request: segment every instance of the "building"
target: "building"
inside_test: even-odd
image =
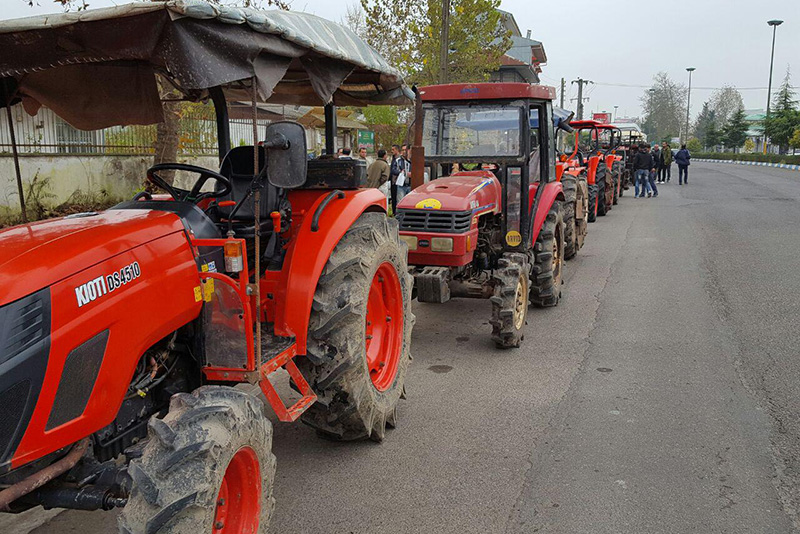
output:
[[[513,82],[540,83],[539,75],[547,61],[544,45],[539,41],[532,39],[530,30],[523,36],[512,13],[499,10],[501,14],[501,23],[511,34],[512,46],[501,59],[501,65],[499,69],[490,75],[490,81],[501,82]]]

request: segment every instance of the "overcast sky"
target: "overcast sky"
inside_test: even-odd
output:
[[[544,43],[549,62],[543,67],[542,82],[557,87],[562,77],[567,78],[568,98],[576,97],[576,86],[568,82],[580,77],[598,82],[588,88],[587,111],[612,111],[617,104],[619,117],[639,115],[643,87],[622,87],[618,85],[649,86],[655,73],[665,71],[674,79],[687,82],[687,66],[697,67],[692,79],[692,115],[712,93],[711,88],[727,84],[740,88],[747,108],[765,108],[772,29],[765,22],[771,19],[785,20],[777,32],[773,89],[779,85],[788,65],[794,70],[793,85],[800,86],[800,0],[674,0],[670,2],[637,2],[613,0],[503,0],[501,8],[514,14],[523,34],[531,28],[533,37]],[[339,22],[351,0],[291,0],[292,10],[309,12]],[[26,0],[1,0],[3,7],[0,18],[12,18],[59,11],[47,0],[39,0],[39,7],[29,8]],[[92,8],[114,5],[113,0],[89,0]],[[587,30],[579,31],[581,23]]]

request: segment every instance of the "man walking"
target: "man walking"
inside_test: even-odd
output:
[[[660,183],[661,170],[663,166],[663,157],[660,150],[660,145],[655,144],[652,151],[652,155],[654,160],[655,174],[655,183]]]
[[[651,190],[649,182],[649,173],[653,166],[653,162],[652,157],[649,153],[649,144],[641,143],[638,151],[634,157],[633,167],[635,186],[635,197],[644,198],[646,188],[651,195]]]
[[[671,164],[673,160],[673,156],[672,151],[670,145],[664,141],[662,151],[662,159],[663,163],[661,181],[662,183],[669,182],[671,177]]]
[[[379,188],[389,179],[390,171],[389,165],[386,161],[386,151],[380,148],[377,153],[377,158],[369,167],[367,173],[367,188]]]
[[[691,156],[685,145],[687,144],[682,144],[680,150],[675,155],[675,161],[678,166],[679,172],[679,185],[688,184],[688,167],[690,164],[690,160]]]
[[[660,166],[660,152],[659,147],[656,143],[653,148],[653,152],[651,153],[652,161],[652,167],[649,174],[649,184],[652,191],[648,193],[648,197],[658,197],[658,192],[656,182]]]

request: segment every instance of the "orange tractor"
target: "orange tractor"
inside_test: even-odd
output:
[[[615,154],[615,146],[620,142],[619,130],[611,125],[592,120],[570,121],[570,125],[575,131],[574,150],[572,154],[567,160],[572,168],[585,167],[589,192],[588,213],[588,222],[594,222],[597,216],[605,216],[617,202],[622,186],[622,173],[624,169],[621,156]]]
[[[160,84],[186,100],[214,103],[221,166],[218,170],[176,163],[157,164],[147,172],[147,181],[164,194],[143,192],[105,212],[85,213],[10,228],[0,232],[0,482],[0,511],[18,512],[37,505],[87,510],[121,508],[121,533],[266,533],[274,504],[275,458],[271,452],[272,428],[260,398],[234,385],[257,384],[281,421],[302,420],[324,437],[337,440],[383,439],[387,428],[394,428],[410,357],[412,279],[406,261],[406,246],[379,190],[365,188],[365,163],[351,160],[307,159],[306,134],[299,124],[279,121],[260,128],[257,121],[259,102],[325,105],[327,154],[335,153],[335,104],[408,103],[414,97],[396,70],[347,29],[319,18],[296,13],[219,8],[200,2],[155,2],[17,21],[0,29],[0,107],[22,104],[33,113],[43,104],[80,129],[161,122]],[[231,147],[227,102],[252,102],[254,145]],[[279,369],[285,369],[300,397],[287,408],[269,378]],[[173,172],[191,175],[194,183],[184,188],[166,177]]]
[[[492,339],[499,348],[518,347],[523,338],[529,302],[542,307],[557,305],[560,299],[565,245],[564,205],[566,198],[555,171],[555,139],[552,101],[556,92],[550,87],[520,83],[480,83],[439,85],[420,88],[415,121],[416,146],[412,158],[412,183],[416,188],[398,204],[397,216],[401,238],[409,245],[409,261],[415,280],[415,296],[420,302],[443,303],[452,298],[485,298],[492,302]],[[422,183],[425,171],[430,181]]]

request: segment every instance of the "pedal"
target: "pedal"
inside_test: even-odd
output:
[[[261,378],[259,382],[261,389],[280,421],[287,422],[292,422],[296,420],[317,400],[317,396],[312,390],[293,360],[296,355],[296,344],[292,343],[289,347],[284,349],[277,355],[262,365],[260,371]],[[287,407],[269,379],[270,375],[280,368],[285,369],[295,384],[302,397],[291,406]]]
[[[419,302],[436,303],[443,303],[450,300],[450,292],[449,281],[450,271],[449,267],[427,266],[414,275],[417,299]]]

